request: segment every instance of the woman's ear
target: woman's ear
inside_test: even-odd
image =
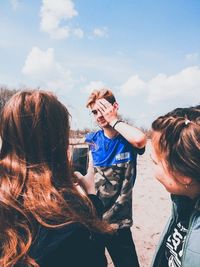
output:
[[[189,186],[192,182],[192,178],[184,176],[177,175],[176,178],[177,181],[181,184],[185,186]]]

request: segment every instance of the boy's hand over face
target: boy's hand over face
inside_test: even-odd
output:
[[[117,119],[117,115],[118,105],[119,104],[115,103],[113,105],[110,103],[105,99],[100,99],[96,101],[97,107],[98,109],[101,113],[105,120],[109,123],[112,121]]]

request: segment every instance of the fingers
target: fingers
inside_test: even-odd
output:
[[[115,119],[117,118],[117,114],[118,106],[116,106],[116,103],[112,105],[112,104],[105,99],[98,99],[96,102],[97,108],[100,113],[101,113],[105,120],[109,123]]]
[[[105,99],[101,99],[96,102],[97,103],[97,107],[99,111],[100,111],[102,115],[105,115],[111,112],[113,112],[113,108],[114,109],[112,105],[106,100]]]
[[[84,177],[80,172],[76,171],[75,170],[74,175],[77,177],[78,181],[78,185],[80,185],[89,195],[90,193],[93,194],[97,193],[95,191],[94,177],[94,173],[92,172],[87,173]]]
[[[77,189],[80,194],[85,196],[86,194],[86,193],[85,189],[81,186],[77,184],[76,187]]]
[[[112,104],[110,102],[103,98],[99,99],[99,102],[106,107],[112,106]]]
[[[77,186],[85,188],[83,189],[86,190],[85,185],[84,177],[80,172],[76,171],[74,173],[75,177],[76,176],[78,184],[77,182]]]
[[[80,172],[76,171],[75,170],[74,175],[79,179],[77,180],[81,180],[83,177],[83,176]]]
[[[105,99],[99,99],[98,101],[97,99],[97,104],[100,111],[103,112],[104,112],[108,109],[112,107],[112,104],[110,103]]]

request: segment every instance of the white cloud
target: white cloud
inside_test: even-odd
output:
[[[69,90],[73,87],[74,83],[73,79],[72,78],[71,71],[66,69],[59,63],[55,60],[54,52],[54,48],[49,48],[45,51],[43,51],[39,48],[37,47],[33,47],[29,54],[28,54],[24,65],[22,69],[22,73],[30,78],[34,79],[34,82],[38,84],[36,85],[42,86],[40,85],[45,86],[50,89],[64,89]]]
[[[146,83],[142,80],[140,79],[138,75],[132,75],[121,87],[121,93],[124,95],[131,96],[135,96],[142,93],[146,88]]]
[[[196,96],[199,96],[200,90],[200,67],[194,66],[185,69],[175,75],[167,76],[163,74],[160,74],[151,80],[148,84],[149,94],[148,99],[149,103],[153,104],[162,101],[168,101],[172,100],[175,101],[180,102],[180,98],[183,103],[194,103],[198,100]]]
[[[185,58],[187,59],[185,60],[191,61],[195,61],[199,59],[200,58],[200,54],[198,53],[192,53],[190,54],[186,54]]]
[[[93,31],[93,35],[96,37],[108,37],[108,31],[107,27],[103,27],[99,28],[95,28]]]
[[[30,75],[44,75],[44,73],[48,73],[47,74],[52,71],[52,70],[55,66],[54,57],[54,52],[53,48],[50,48],[45,51],[40,50],[38,47],[33,47],[31,51],[28,55],[26,59],[25,64],[22,70],[23,74]]]
[[[82,91],[86,93],[90,93],[94,90],[96,89],[100,89],[106,87],[105,85],[106,84],[101,81],[91,81],[89,84],[84,87]]]
[[[60,24],[64,19],[64,21],[72,19],[73,17],[78,15],[78,13],[74,6],[74,4],[72,0],[43,0],[42,3],[43,3],[40,11],[41,21],[40,26],[41,30],[49,34],[51,38],[56,39],[62,39],[67,38],[70,36],[71,32],[72,29],[67,25],[63,26],[60,26]],[[80,37],[80,33],[79,31],[79,35]]]
[[[200,66],[193,66],[180,71],[180,72],[170,76],[163,74],[158,74],[157,76],[146,82],[139,78],[138,75],[131,76],[120,88],[120,94],[128,96],[142,96],[144,101],[145,100],[151,105],[159,104],[168,102],[173,101],[173,103],[180,103],[180,98],[182,103],[187,105],[187,103],[191,105],[199,101],[198,97],[200,93]]]
[[[73,34],[77,37],[79,38],[83,38],[84,34],[83,30],[80,28],[76,28],[74,29],[73,30]]]
[[[64,39],[69,37],[70,35],[70,31],[71,31],[69,27],[68,26],[64,26],[66,27],[58,28],[54,31],[51,32],[50,35],[52,39]]]
[[[200,94],[200,66],[193,66],[186,68],[179,72],[172,74],[174,75],[159,74],[151,79],[146,81],[141,78],[137,75],[130,76],[130,78],[120,87],[117,98],[120,104],[120,113],[122,109],[122,114],[133,119],[136,125],[141,126],[150,127],[151,122],[157,117],[161,115],[165,114],[171,110],[178,107],[186,107],[195,105],[200,104],[199,96]]]

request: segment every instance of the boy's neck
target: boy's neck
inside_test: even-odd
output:
[[[114,138],[117,134],[118,136],[118,132],[110,126],[106,127],[105,127],[101,130],[103,130],[105,136],[111,139],[112,138]]]

